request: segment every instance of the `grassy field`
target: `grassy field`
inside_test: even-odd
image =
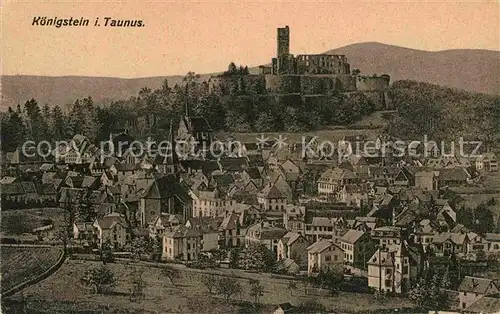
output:
[[[481,183],[477,186],[471,187],[467,187],[453,188],[460,196],[464,198],[466,208],[473,208],[477,207],[481,203],[485,203],[489,201],[493,198],[497,201],[497,205],[490,206],[490,210],[491,210],[494,216],[500,216],[500,172],[484,172]]]
[[[0,256],[2,276],[1,285],[1,290],[5,291],[15,286],[40,274],[56,263],[60,256],[61,252],[57,247],[33,247],[29,248],[9,247],[2,246],[1,249]]]
[[[259,310],[253,308],[243,307],[241,303],[253,300],[249,295],[249,282],[245,279],[239,279],[243,289],[242,293],[234,297],[232,302],[227,303],[219,297],[210,297],[208,291],[200,282],[200,274],[187,270],[178,270],[182,274],[175,286],[167,279],[162,276],[159,268],[119,264],[107,264],[118,279],[112,292],[104,295],[94,295],[85,287],[80,284],[78,280],[87,268],[102,266],[99,262],[78,261],[70,260],[63,267],[50,277],[40,283],[27,288],[21,293],[16,294],[13,298],[21,297],[35,303],[40,302],[45,310],[41,313],[97,312],[101,311],[119,313],[247,313],[269,313],[276,304],[286,302],[296,303],[313,297],[304,295],[300,289],[292,292],[286,286],[288,280],[261,280],[264,290],[264,294],[259,301],[264,304]],[[413,306],[409,301],[397,298],[392,298],[382,304],[375,301],[372,295],[349,293],[342,293],[337,296],[328,298],[324,297],[316,299],[332,311],[339,313],[364,313],[368,307],[373,308],[385,308],[406,307]],[[131,287],[132,274],[137,271],[142,273],[142,277],[146,283],[145,294],[145,299],[135,302],[129,300],[128,292]]]
[[[59,208],[42,208],[38,209],[25,209],[15,210],[1,211],[1,226],[2,234],[7,235],[18,235],[23,233],[30,232],[35,228],[37,228],[49,223],[53,223],[57,224],[61,220],[63,210]]]

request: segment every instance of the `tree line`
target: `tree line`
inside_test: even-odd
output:
[[[214,130],[220,130],[240,132],[284,131],[293,132],[313,130],[330,125],[347,125],[374,111],[373,105],[361,92],[348,95],[336,93],[327,94],[318,104],[280,99],[268,93],[263,86],[252,87],[241,84],[227,93],[222,93],[217,87],[210,90],[207,82],[201,80],[199,75],[189,72],[183,79],[182,84],[177,84],[171,87],[166,79],[160,88],[153,90],[144,86],[135,97],[114,101],[109,104],[96,104],[91,96],[76,100],[73,104],[65,106],[50,104],[41,105],[33,98],[14,108],[10,108],[2,116],[2,151],[13,151],[28,139],[37,142],[44,140],[66,140],[77,134],[84,134],[94,143],[108,139],[111,130],[127,128],[132,135],[139,139],[151,136],[164,136],[172,123],[176,127],[182,116],[186,114],[205,117]],[[237,68],[233,62],[223,75],[241,77],[248,74],[248,68],[241,66]]]

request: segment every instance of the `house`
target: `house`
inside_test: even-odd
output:
[[[477,158],[475,162],[475,168],[479,171],[486,171],[495,172],[499,170],[498,161],[497,157],[496,157],[495,153],[489,152],[490,153],[485,153]]]
[[[234,175],[236,174],[226,173],[212,173],[211,175],[211,179],[208,186],[210,187],[217,188],[222,192],[227,193],[228,190],[235,184],[235,180]]]
[[[484,235],[484,239],[488,242],[488,252],[495,253],[496,253],[500,252],[500,234],[498,233],[487,233]]]
[[[344,251],[344,263],[353,266],[357,268],[366,269],[367,267],[367,262],[372,255],[375,251],[375,244],[371,237],[369,232],[359,231],[360,230],[349,229],[340,239],[340,246]]]
[[[298,233],[305,234],[305,218],[306,210],[305,206],[296,205],[292,204],[288,204],[285,208],[285,212],[283,214],[283,220],[285,229]]]
[[[236,157],[232,158],[219,158],[218,163],[221,170],[221,171],[231,173],[240,173],[247,169],[249,165],[248,164],[248,159],[245,157]]]
[[[433,209],[437,211],[436,220],[436,221],[440,226],[449,227],[453,227],[456,223],[456,214],[455,210],[451,207],[447,199],[435,199],[433,204],[434,208]]]
[[[115,249],[119,249],[123,248],[129,239],[129,235],[127,232],[127,226],[124,218],[122,214],[116,213],[112,213],[94,221],[93,226],[96,230],[96,232],[98,245],[100,248],[103,244],[108,243]]]
[[[122,181],[127,177],[134,174],[138,171],[141,170],[140,164],[130,163],[116,163],[114,166],[116,170],[117,174],[118,181]]]
[[[466,172],[464,168],[451,168],[449,169],[441,169],[439,172],[439,176],[438,180],[440,189],[442,187],[448,186],[452,187],[459,186],[467,184],[470,179],[470,175]]]
[[[467,234],[460,233],[442,232],[432,237],[432,241],[429,246],[429,247],[436,256],[447,256],[451,254],[455,254],[458,256],[466,256],[468,247],[470,241]]]
[[[378,240],[380,248],[384,248],[390,245],[396,244],[400,244],[402,240],[403,234],[402,228],[394,226],[384,226],[373,229],[371,232],[371,236],[374,240]]]
[[[3,209],[10,208],[16,209],[26,207],[38,207],[42,200],[37,192],[36,188],[33,182],[29,181],[24,181],[20,182],[15,182],[1,185],[1,203]]]
[[[382,180],[392,185],[394,182],[394,180],[398,174],[400,170],[399,168],[395,167],[388,167],[372,166],[368,168],[368,174],[376,181]]]
[[[425,252],[429,245],[433,242],[433,237],[439,233],[439,225],[434,222],[428,219],[422,219],[419,223],[415,225],[413,232],[413,239],[414,243],[421,244]]]
[[[162,213],[159,215],[154,216],[148,225],[149,231],[149,236],[152,237],[163,236],[163,233],[168,230],[181,224],[183,220],[181,215],[178,215],[166,213]]]
[[[423,190],[437,190],[438,188],[438,172],[434,171],[418,171],[416,172],[415,173],[415,187],[419,188]]]
[[[257,195],[257,200],[263,210],[270,211],[274,210],[279,211],[284,211],[287,203],[287,198],[273,183],[268,183]]]
[[[318,181],[318,192],[321,194],[332,194],[337,192],[343,185],[348,184],[356,184],[360,183],[360,179],[357,174],[349,170],[341,168],[337,168],[333,169],[328,169],[322,173]]]
[[[395,178],[393,184],[397,186],[405,186],[407,187],[416,185],[415,184],[415,174],[406,167],[402,167],[399,171]]]
[[[298,185],[300,177],[302,174],[302,172],[300,168],[297,164],[297,163],[289,159],[286,159],[279,167],[284,176],[287,183],[295,190],[296,190],[300,187]]]
[[[194,229],[199,231],[202,235],[200,251],[206,252],[219,249],[218,248],[219,227],[224,217],[194,217],[187,220],[185,226],[188,228]]]
[[[413,280],[417,278],[419,270],[420,256],[405,242],[377,249],[368,262],[368,286],[376,290],[388,292],[401,293],[407,292],[410,288]]]
[[[219,248],[227,248],[238,247],[244,243],[244,238],[246,230],[243,227],[240,221],[240,214],[234,213],[228,213],[223,219],[219,227]]]
[[[45,239],[52,238],[54,233],[54,228],[52,224],[47,224],[33,229],[32,232],[32,234],[36,235],[38,239],[43,241]]]
[[[97,234],[96,234],[94,226],[92,222],[75,222],[73,225],[73,238],[75,242],[81,245],[85,245],[85,244],[89,245],[94,243],[97,238]]]
[[[164,233],[162,244],[162,259],[171,260],[179,259],[185,261],[192,261],[197,259],[202,249],[202,242],[203,234],[197,229],[189,228],[183,225],[179,225],[171,230]]]
[[[333,240],[327,240],[321,239],[307,247],[308,259],[308,274],[316,273],[321,271],[326,272],[330,271],[343,272],[343,263],[344,253],[342,249],[335,244]]]
[[[500,294],[496,294],[494,295],[490,295],[479,298],[462,311],[462,313],[467,314],[473,314],[496,313],[500,313]]]
[[[305,234],[306,238],[313,242],[322,239],[336,239],[337,237],[342,235],[347,228],[347,224],[345,220],[341,217],[334,217],[330,218],[317,216],[311,213],[306,221],[305,228]],[[311,218],[311,220],[308,219]]]
[[[469,240],[467,244],[466,253],[468,258],[470,258],[476,260],[479,252],[487,253],[488,251],[489,246],[489,242],[483,237],[473,232],[466,233]]]
[[[289,258],[285,258],[278,261],[277,266],[278,271],[282,271],[287,274],[296,275],[300,273],[301,267],[292,259]],[[307,255],[304,260],[306,261],[306,263],[304,269],[307,269]]]
[[[340,202],[360,208],[363,206],[368,204],[368,189],[366,185],[346,184],[339,193],[339,198]]]
[[[283,303],[276,306],[272,312],[272,314],[292,314],[299,313],[295,310],[297,310],[297,308],[293,306],[288,302],[287,303]]]
[[[278,261],[285,259],[290,259],[297,263],[301,269],[307,269],[307,263],[308,259],[307,252],[307,248],[311,243],[302,235],[298,233],[292,232],[288,232],[279,240],[278,244],[277,253],[277,257]]]
[[[490,279],[477,277],[465,276],[459,286],[458,291],[459,289],[460,308],[463,310],[478,300],[488,295],[499,293],[499,288],[495,282]]]
[[[225,195],[219,188],[215,187],[207,187],[191,193],[193,214],[194,217],[220,217],[225,216],[226,212],[230,211],[232,206],[236,202]]]
[[[255,184],[255,186],[261,188],[263,184],[263,179],[261,174],[258,168],[256,167],[250,167],[248,168],[243,170],[242,174],[241,172],[241,177],[244,182],[248,182],[249,183],[251,182]]]
[[[278,250],[278,243],[281,238],[287,233],[287,230],[279,227],[272,226],[268,223],[262,221],[248,227],[245,237],[245,242],[246,246],[253,244],[260,244],[265,246],[272,252],[277,256]]]
[[[355,218],[353,223],[351,227],[353,229],[363,231],[370,231],[378,227],[382,226],[382,220],[376,217],[367,217],[361,216]]]

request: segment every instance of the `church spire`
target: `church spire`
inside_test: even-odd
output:
[[[186,118],[189,117],[189,82],[186,82],[185,89],[185,114]]]
[[[171,171],[176,177],[177,179],[178,175],[178,158],[177,154],[175,136],[173,127],[173,123],[171,120],[170,125],[170,140],[169,138],[171,145]]]

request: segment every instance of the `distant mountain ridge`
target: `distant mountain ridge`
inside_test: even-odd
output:
[[[366,42],[349,45],[331,50],[325,53],[334,54],[345,54],[352,68],[360,69],[362,74],[389,74],[392,81],[401,80],[413,80],[489,94],[500,94],[500,51],[468,49],[459,49],[431,52],[373,42]],[[10,106],[22,104],[29,99],[34,98],[41,104],[62,105],[74,103],[76,99],[90,96],[98,103],[106,103],[114,100],[125,99],[138,93],[141,88],[146,87],[153,89],[158,89],[166,78],[171,86],[182,81],[182,75],[125,79],[126,78],[102,77],[65,76],[52,77],[48,76],[16,75],[4,75],[2,79],[2,103],[0,109],[5,110]],[[201,79],[206,79],[212,74],[202,74]],[[251,69],[255,74],[256,68]]]
[[[500,51],[473,49],[457,49],[438,51],[426,51],[372,42],[349,45],[325,52],[331,54],[345,54],[352,68],[358,68],[364,74],[385,73],[390,75],[392,81],[401,80],[412,80],[424,82],[488,94],[500,94]]]

